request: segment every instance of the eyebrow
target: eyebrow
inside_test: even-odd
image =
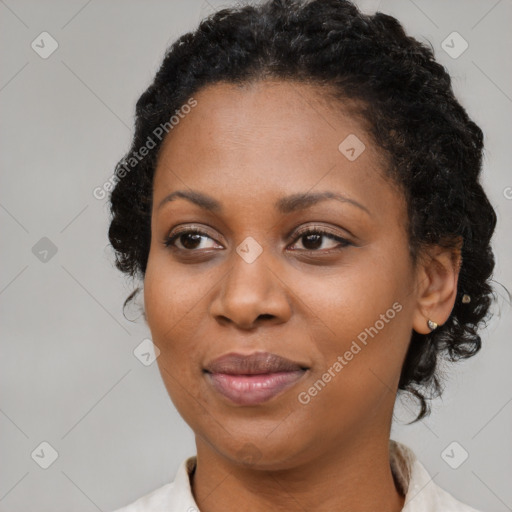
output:
[[[293,194],[279,199],[275,202],[274,206],[277,211],[284,214],[306,209],[322,201],[333,199],[345,203],[351,204],[361,209],[371,216],[371,213],[365,206],[354,200],[341,194],[327,191],[313,193],[309,192]],[[221,203],[212,197],[198,191],[188,190],[179,190],[173,192],[162,199],[157,208],[158,211],[166,204],[178,198],[187,200],[208,211],[220,214],[223,210]]]

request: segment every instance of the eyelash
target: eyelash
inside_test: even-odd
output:
[[[308,235],[315,234],[321,235],[340,243],[339,247],[324,250],[312,249],[300,249],[297,251],[312,253],[316,252],[327,253],[340,250],[348,246],[354,245],[351,242],[344,238],[333,234],[327,230],[319,227],[309,227],[298,233],[296,235],[293,241],[292,245],[302,238]],[[192,234],[203,235],[212,239],[207,233],[196,228],[188,228],[178,232],[165,238],[163,245],[171,249],[192,253],[197,251],[197,249],[182,249],[175,246],[174,245],[175,240],[184,235]]]

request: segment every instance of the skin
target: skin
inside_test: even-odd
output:
[[[168,134],[160,153],[154,180],[151,245],[144,285],[146,319],[159,352],[158,363],[166,388],[178,411],[195,433],[198,465],[191,481],[194,496],[201,511],[365,511],[398,512],[405,501],[395,484],[389,464],[388,446],[395,395],[412,330],[427,334],[427,318],[441,324],[447,320],[454,305],[460,254],[432,245],[415,266],[410,256],[405,223],[406,209],[403,193],[384,176],[385,158],[357,119],[327,100],[319,86],[268,80],[241,87],[223,83],[206,87],[193,96],[199,104]],[[248,354],[257,351],[272,352],[310,367],[298,384],[256,407],[235,405],[212,389],[201,370],[208,361],[230,352]],[[308,404],[299,403],[298,394],[308,390],[366,328],[373,326],[397,302],[403,307]],[[329,199],[298,211],[279,213],[273,203],[289,194],[334,191],[362,205]],[[223,211],[210,212],[181,197],[160,205],[166,196],[175,190],[198,191],[219,201]],[[349,134],[355,134],[367,147],[355,161],[349,161],[337,148]],[[324,235],[318,243],[295,234],[300,229],[316,225],[351,242],[346,246]],[[235,249],[250,235],[264,251],[250,264],[240,257]],[[206,232],[201,239],[178,238],[174,249],[163,244],[168,235],[192,225]]]

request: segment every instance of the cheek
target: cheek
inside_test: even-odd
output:
[[[144,299],[147,323],[151,331],[153,343],[160,349],[159,364],[164,365],[176,375],[181,375],[185,378],[187,370],[196,359],[196,346],[193,342],[195,333],[197,329],[197,320],[195,316],[202,306],[201,300],[205,300],[208,289],[206,280],[193,276],[187,271],[172,264],[169,258],[164,255],[154,255],[150,254],[144,282]]]
[[[191,311],[206,294],[207,288],[204,280],[197,273],[194,275],[193,269],[187,268],[172,261],[171,256],[164,250],[158,248],[150,251],[144,283],[144,298],[149,327],[157,334],[162,334],[162,329],[169,329],[175,325],[178,329],[181,323],[186,321],[187,313]]]
[[[395,324],[396,310],[392,309],[394,302],[400,302],[406,294],[405,284],[407,279],[403,272],[398,272],[391,267],[385,268],[381,260],[378,264],[371,261],[364,265],[359,262],[325,275],[308,275],[296,276],[293,290],[303,309],[303,315],[316,317],[318,326],[323,326],[330,339],[346,340],[355,338],[367,328],[378,322],[378,327],[382,329],[380,318],[389,310],[386,320],[391,319]]]
[[[200,371],[200,358],[199,347],[194,343],[195,333],[197,329],[197,319],[193,315],[201,306],[200,300],[205,296],[207,288],[201,285],[201,279],[195,279],[176,268],[164,257],[155,257],[150,255],[144,281],[144,298],[147,322],[151,332],[153,342],[160,351],[157,363],[164,383],[171,400],[187,422],[192,422],[202,411],[195,406],[200,400],[197,382]]]
[[[358,262],[320,279],[316,276],[302,277],[295,289],[297,294],[307,306],[303,314],[315,318],[308,328],[314,338],[318,360],[318,370],[313,377],[315,381],[331,368],[330,375],[326,375],[329,393],[322,392],[325,399],[334,398],[338,394],[353,405],[364,396],[377,398],[397,383],[411,334],[411,277],[408,257],[405,251],[381,252],[378,258],[360,258]]]
[[[314,371],[306,383],[298,391],[297,399],[305,415],[324,419],[320,428],[328,436],[333,423],[347,429],[369,419],[394,402],[394,396],[410,335],[407,325],[407,311],[399,301],[391,294],[387,297],[380,295],[378,300],[366,290],[362,293],[356,287],[353,294],[327,293],[324,287],[324,293],[314,308],[323,313],[328,327],[319,322],[312,327],[317,359]],[[344,291],[350,292],[348,285]]]

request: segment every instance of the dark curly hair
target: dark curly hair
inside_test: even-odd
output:
[[[135,131],[130,151],[117,165],[114,176],[115,186],[110,195],[111,221],[108,236],[115,251],[117,268],[134,278],[145,276],[151,236],[152,181],[163,137],[155,136],[157,126],[169,126],[170,117],[178,114],[193,94],[205,86],[219,82],[241,84],[267,79],[287,80],[323,86],[333,100],[354,100],[355,114],[365,121],[368,131],[387,159],[386,174],[404,193],[408,207],[408,229],[411,257],[415,263],[422,248],[431,243],[456,248],[463,240],[457,298],[449,319],[427,336],[413,332],[399,382],[399,390],[409,391],[418,399],[421,409],[414,422],[429,414],[428,399],[441,394],[442,387],[437,366],[439,355],[454,361],[474,355],[482,346],[477,330],[488,320],[494,293],[489,281],[495,264],[490,242],[496,223],[496,215],[479,181],[483,148],[483,134],[454,96],[449,75],[444,67],[435,61],[433,48],[406,35],[402,26],[394,17],[381,13],[365,16],[348,0],[270,0],[263,3],[220,10],[203,20],[197,29],[182,36],[169,48],[153,82],[137,101]],[[150,139],[154,145],[144,159],[133,157]],[[138,288],[126,300],[125,305],[137,294]],[[470,302],[462,301],[463,294],[470,295]]]

